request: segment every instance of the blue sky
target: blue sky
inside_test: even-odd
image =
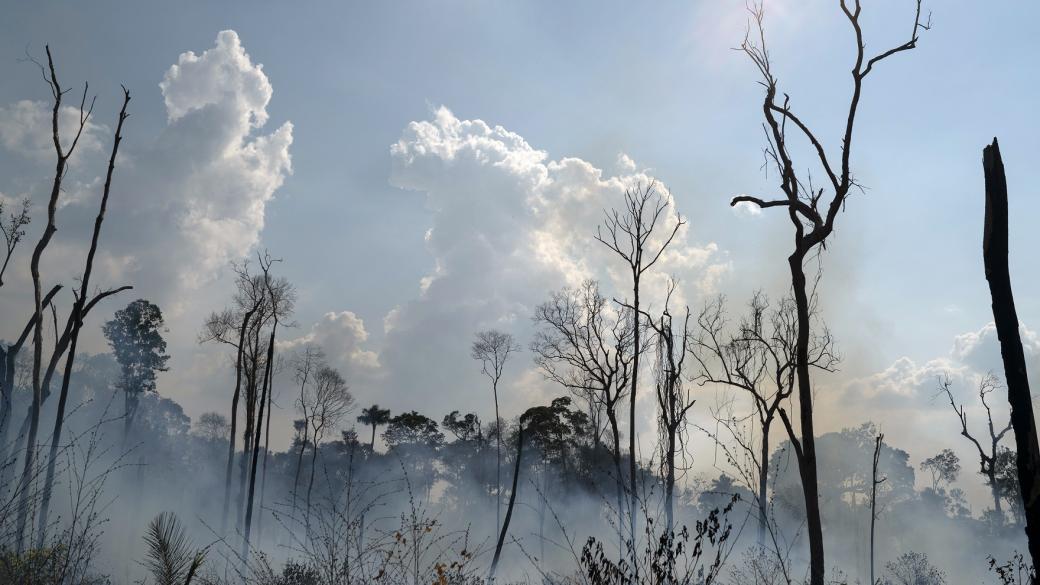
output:
[[[470,240],[447,241],[497,213],[510,214],[509,186],[440,159],[419,171],[401,168],[390,147],[402,140],[414,146],[410,122],[435,122],[442,106],[458,121],[479,121],[511,131],[552,162],[578,158],[609,176],[626,174],[620,153],[635,161],[635,170],[661,180],[690,224],[686,244],[711,256],[686,266],[690,304],[721,291],[740,304],[756,287],[782,294],[791,233],[785,214],[739,215],[726,205],[735,194],[771,195],[776,181],[762,169],[761,94],[751,64],[736,50],[747,23],[742,1],[718,0],[637,4],[622,2],[361,2],[22,3],[9,7],[0,26],[0,108],[47,97],[35,68],[19,59],[52,43],[61,75],[70,86],[88,80],[99,95],[97,121],[112,126],[121,82],[134,92],[125,150],[138,161],[121,205],[136,206],[150,186],[162,183],[164,205],[185,194],[154,154],[183,152],[208,136],[205,120],[171,126],[159,84],[182,53],[212,50],[219,31],[233,30],[249,60],[241,71],[266,77],[273,91],[262,107],[269,120],[241,137],[267,136],[291,121],[291,174],[275,170],[259,210],[263,226],[246,248],[229,246],[228,255],[265,246],[286,260],[281,271],[298,285],[301,299],[292,337],[339,335],[342,355],[387,369],[418,351],[444,371],[356,372],[354,388],[362,402],[390,403],[395,408],[490,410],[477,369],[468,359],[466,326],[514,323],[523,343],[530,324],[522,308],[557,284],[531,277],[540,288],[523,297],[492,289],[497,306],[478,288],[466,299],[465,278],[446,288],[457,305],[444,309],[420,290],[439,262],[467,264],[453,255]],[[956,441],[950,413],[919,399],[933,388],[925,363],[946,359],[954,369],[970,362],[967,352],[950,356],[957,335],[988,339],[983,328],[991,318],[981,263],[982,147],[999,135],[1012,197],[1012,267],[1020,315],[1027,326],[1040,322],[1040,280],[1031,260],[1040,238],[1033,226],[1040,211],[1030,178],[1040,146],[1040,116],[1035,108],[1038,67],[1033,27],[1040,9],[1029,4],[956,1],[932,2],[933,24],[916,51],[887,60],[868,79],[852,161],[866,192],[851,199],[824,258],[823,307],[846,357],[841,373],[826,382],[837,398],[823,404],[826,431],[869,417],[896,428],[888,436],[907,442],[917,435],[899,416],[938,417],[923,450]],[[769,0],[766,26],[783,90],[834,151],[850,89],[852,35],[835,2]],[[225,407],[224,362],[193,343],[204,313],[222,307],[230,291],[226,271],[214,269],[189,286],[176,275],[131,262],[115,275],[132,280],[140,293],[167,304],[175,358],[159,390],[179,400],[190,414]],[[0,194],[39,196],[49,165],[13,140],[0,157]],[[911,1],[883,0],[864,6],[868,53],[905,40],[913,17]],[[509,415],[553,390],[531,390],[536,380],[526,353],[514,376],[515,398],[505,401]],[[896,394],[852,416],[840,407],[848,391],[892,382]],[[0,335],[6,335],[26,306],[16,282],[0,291]],[[208,248],[181,234],[163,244],[179,251],[178,265],[197,267]],[[406,319],[407,343],[388,336],[383,321],[395,311]],[[74,235],[91,206],[62,211]],[[105,240],[118,243],[133,227],[111,222]],[[456,330],[442,327],[469,306],[474,317]],[[221,184],[193,183],[199,203]],[[217,101],[242,88],[222,85],[216,74]],[[713,265],[721,272],[709,285],[702,282]],[[507,270],[483,256],[489,270]],[[504,271],[501,282],[524,281]],[[102,349],[99,334],[87,348]]]

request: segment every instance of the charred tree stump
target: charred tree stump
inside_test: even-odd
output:
[[[1024,504],[1027,536],[1035,574],[1040,561],[1040,471],[1040,453],[1024,354],[1011,284],[1008,260],[1008,221],[1009,211],[1006,178],[997,140],[995,137],[993,143],[983,149],[983,161],[985,180],[985,214],[983,244],[983,253],[985,272],[991,295],[994,320],[1000,344],[1017,451],[1017,472]]]

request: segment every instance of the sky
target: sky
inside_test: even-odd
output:
[[[512,332],[525,348],[533,333],[530,314],[552,291],[591,276],[619,296],[626,282],[618,264],[592,237],[603,213],[628,185],[653,179],[687,224],[648,286],[659,293],[667,274],[677,276],[691,308],[722,292],[736,311],[756,289],[782,296],[792,235],[786,214],[729,208],[734,194],[775,195],[775,175],[763,168],[760,85],[739,45],[748,24],[743,1],[715,0],[637,4],[622,2],[350,2],[20,3],[7,8],[0,30],[0,191],[6,201],[30,195],[37,211],[27,241],[37,238],[53,162],[47,139],[47,89],[27,55],[40,59],[50,43],[62,82],[76,94],[87,80],[98,104],[65,186],[56,239],[44,260],[45,280],[73,285],[92,223],[123,83],[133,95],[94,283],[136,287],[92,313],[83,350],[105,351],[99,325],[126,302],[143,296],[159,304],[166,315],[172,359],[157,391],[181,403],[189,415],[227,410],[233,381],[225,350],[196,342],[204,317],[228,304],[232,290],[230,264],[268,248],[299,292],[295,322],[278,348],[285,356],[304,343],[319,343],[344,373],[359,401],[441,416],[455,408],[493,418],[490,391],[468,351],[474,332],[491,326]],[[971,458],[949,406],[934,400],[937,374],[950,372],[971,415],[980,415],[971,393],[976,375],[1000,368],[981,260],[982,187],[981,148],[998,135],[1006,164],[1011,200],[1011,268],[1031,361],[1039,366],[1040,278],[1031,261],[1040,239],[1030,220],[1040,212],[1029,178],[1040,143],[1032,24],[1040,9],[1026,3],[931,2],[932,24],[917,49],[883,62],[867,80],[851,160],[864,191],[851,198],[824,255],[821,305],[844,358],[839,372],[819,379],[817,427],[822,433],[873,420],[917,462],[948,446]],[[835,154],[851,86],[852,33],[835,1],[767,0],[767,38],[782,90]],[[512,417],[563,392],[542,380],[525,349],[507,369],[502,414]],[[905,42],[912,22],[913,2],[881,0],[863,7],[868,53]],[[26,244],[0,288],[0,337],[10,338],[31,310]],[[288,443],[293,391],[285,378],[273,433]],[[641,424],[652,430],[653,402],[642,395]]]

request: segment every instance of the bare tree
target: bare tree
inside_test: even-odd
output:
[[[647,313],[643,313],[656,338],[656,395],[659,409],[658,420],[661,433],[664,437],[662,444],[662,473],[665,483],[666,536],[672,535],[674,528],[674,492],[677,476],[677,457],[685,454],[685,431],[687,416],[695,401],[689,388],[685,386],[684,366],[693,342],[690,333],[690,312],[687,306],[680,326],[675,323],[669,308],[670,299],[677,285],[673,279],[669,284],[669,289],[661,316],[657,321]]]
[[[1012,291],[1008,261],[1008,197],[1005,173],[996,137],[993,143],[984,149],[983,158],[985,177],[985,214],[983,248],[985,272],[991,295],[994,320],[1000,344],[1011,414],[1010,421],[1015,431],[1017,476],[1024,505],[1026,530],[1034,572],[1040,567],[1040,450],[1018,319]]]
[[[520,349],[512,335],[496,330],[486,330],[478,333],[471,347],[471,358],[481,362],[483,374],[491,380],[495,406],[496,427],[498,430],[496,435],[496,529],[501,526],[501,418],[499,413],[498,384],[502,377],[505,365],[511,355]]]
[[[300,400],[303,410],[308,412],[307,423],[310,427],[312,451],[310,474],[307,493],[306,506],[309,513],[317,461],[318,449],[326,433],[334,429],[354,408],[355,400],[341,374],[334,368],[327,366],[318,369],[314,374],[310,383],[305,386]]]
[[[762,108],[767,140],[766,157],[778,170],[783,196],[773,200],[743,195],[733,198],[730,204],[749,203],[760,208],[785,207],[795,232],[795,248],[788,259],[797,316],[797,333],[795,360],[801,432],[801,443],[796,445],[805,501],[810,554],[810,585],[823,585],[825,577],[824,549],[818,490],[810,366],[808,357],[811,334],[810,298],[804,267],[805,259],[820,249],[833,231],[838,214],[844,207],[851,190],[858,186],[851,169],[854,129],[864,82],[877,64],[890,56],[916,48],[920,31],[929,29],[929,23],[921,20],[921,0],[917,0],[911,34],[906,42],[870,57],[866,57],[864,37],[860,21],[862,4],[858,0],[839,0],[840,7],[851,25],[855,39],[855,60],[851,71],[852,90],[839,151],[840,161],[836,166],[816,133],[793,111],[788,94],[778,97],[778,81],[773,72],[765,40],[762,5],[751,6],[751,12],[757,35],[747,34],[740,48],[758,69],[765,92]],[[810,178],[804,182],[799,172],[805,166],[795,162],[786,131],[790,124],[810,145],[826,179],[825,187],[817,188]],[[832,193],[829,200],[823,198],[827,187]]]
[[[259,459],[261,439],[261,428],[263,427],[265,407],[268,411],[268,436],[269,432],[271,393],[273,382],[274,355],[276,334],[280,320],[289,316],[293,309],[295,301],[295,292],[291,284],[284,278],[272,278],[271,271],[273,263],[279,261],[271,258],[269,254],[265,253],[258,256],[265,288],[267,303],[270,307],[270,317],[272,322],[264,367],[254,441],[249,476],[249,486],[246,504],[243,552],[247,552],[250,540],[256,482],[257,467]]]
[[[623,307],[619,315],[607,315],[607,300],[600,294],[597,282],[589,280],[576,289],[567,288],[553,294],[549,301],[537,307],[533,321],[541,327],[531,345],[534,360],[546,377],[579,396],[591,397],[607,418],[612,438],[610,453],[614,467],[618,510],[619,554],[624,548],[623,523],[626,513],[624,476],[622,470],[622,451],[619,424],[619,407],[629,388],[635,353],[633,323],[629,310]]]
[[[236,275],[236,292],[234,296],[234,308],[212,313],[206,320],[199,338],[200,343],[213,341],[233,347],[235,351],[235,383],[229,420],[231,425],[228,446],[228,457],[226,465],[224,499],[222,522],[222,531],[226,533],[228,513],[230,509],[230,496],[235,453],[236,433],[239,405],[243,383],[243,375],[246,368],[248,353],[258,351],[254,344],[250,343],[251,336],[247,335],[254,324],[254,318],[263,306],[266,296],[262,282],[248,272],[248,265],[233,265]],[[243,451],[248,453],[248,436]]]
[[[30,268],[34,293],[34,321],[41,322],[44,309],[40,265],[43,254],[57,229],[56,222],[56,212],[69,159],[74,153],[84,130],[87,126],[94,107],[94,99],[88,106],[86,102],[89,86],[85,84],[79,107],[79,123],[72,140],[67,148],[62,145],[59,130],[59,119],[64,95],[69,91],[62,88],[58,79],[49,44],[46,48],[48,60],[47,67],[40,65],[43,76],[51,91],[53,103],[51,119],[52,140],[56,156],[56,165],[47,207],[47,224],[32,253]],[[30,411],[30,424],[23,469],[18,487],[19,493],[27,495],[35,462],[36,442],[42,398],[43,329],[36,326],[33,330],[32,404]],[[19,526],[24,528],[28,502],[27,497],[19,497],[26,504],[18,506]],[[16,546],[17,553],[23,552],[24,529],[19,529]]]
[[[697,318],[697,333],[693,345],[693,355],[700,367],[694,378],[701,384],[721,384],[745,393],[751,398],[754,411],[752,415],[759,429],[758,443],[742,437],[736,429],[729,429],[750,463],[749,468],[738,470],[754,493],[758,510],[758,542],[763,545],[767,535],[771,537],[776,550],[776,536],[770,528],[768,488],[770,470],[771,434],[774,423],[780,420],[793,446],[801,442],[786,407],[795,390],[795,356],[797,332],[795,301],[785,297],[773,308],[765,295],[758,291],[751,299],[745,315],[733,330],[728,327],[724,298],[720,296],[707,304]],[[832,337],[825,326],[816,322],[815,303],[810,310],[817,332],[810,340],[809,367],[825,371],[834,371],[839,360]],[[729,427],[732,419],[719,421]],[[794,449],[796,458],[801,456],[799,449]]]
[[[39,528],[37,534],[37,548],[42,548],[45,541],[47,523],[59,446],[61,441],[70,383],[79,335],[83,324],[84,308],[89,292],[89,284],[102,226],[106,214],[119,147],[122,141],[122,131],[124,122],[129,116],[127,109],[131,97],[129,91],[123,86],[123,100],[115,131],[99,209],[96,218],[82,276],[80,280],[80,290],[69,317],[71,328],[69,344],[53,431],[50,444],[50,450],[39,515]]]
[[[17,339],[5,347],[0,347],[0,367],[2,367],[2,376],[0,376],[0,486],[7,486],[6,472],[14,466],[8,460],[8,432],[13,405],[12,400],[14,390],[16,386],[16,374],[19,369],[17,361],[23,346],[39,321],[38,317],[34,314],[28,321]],[[62,285],[55,285],[43,299],[42,306],[47,309],[56,294],[61,290]]]
[[[981,378],[978,385],[978,396],[987,416],[987,443],[985,447],[969,430],[965,406],[956,402],[952,392],[952,382],[948,375],[944,375],[939,384],[939,394],[944,394],[958,418],[961,426],[961,435],[968,439],[975,447],[979,456],[980,472],[985,478],[991,490],[996,516],[1002,524],[1005,520],[997,464],[1003,438],[1012,428],[1011,421],[999,428],[995,425],[993,413],[987,401],[990,394],[999,388],[999,381],[990,373]]]
[[[295,513],[296,501],[303,458],[310,434],[311,400],[307,399],[308,385],[316,372],[327,367],[324,354],[321,349],[313,345],[307,345],[294,355],[291,362],[295,380],[299,385],[299,393],[296,403],[297,408],[303,416],[301,420],[303,434],[297,459],[292,495],[293,509]]]
[[[641,286],[642,276],[657,263],[680,229],[686,222],[677,213],[674,225],[663,239],[654,240],[654,233],[660,221],[662,230],[667,220],[666,212],[669,208],[667,199],[655,191],[655,183],[651,182],[646,185],[625,191],[622,209],[616,209],[606,212],[605,222],[597,230],[596,239],[621,258],[630,270],[632,289],[632,300],[628,303],[632,308],[632,328],[634,353],[630,380],[629,403],[629,527],[630,537],[634,546],[636,531],[635,524],[638,503],[636,447],[636,404],[640,355],[642,351],[641,338]],[[634,567],[637,578],[639,568]]]

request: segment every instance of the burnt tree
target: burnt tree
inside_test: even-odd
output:
[[[982,151],[985,177],[985,213],[983,247],[985,274],[990,290],[994,320],[1000,344],[1011,414],[1010,423],[1014,430],[1016,445],[1018,478],[1025,511],[1025,527],[1035,574],[1040,561],[1040,453],[1024,354],[1011,284],[1009,268],[1008,219],[1009,209],[1006,178],[997,140],[994,137],[993,143]]]

